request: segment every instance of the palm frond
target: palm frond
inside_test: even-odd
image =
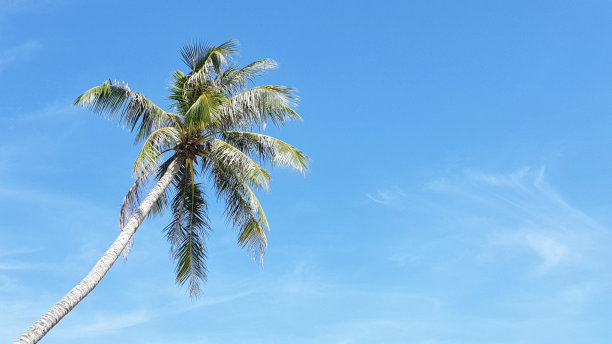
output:
[[[149,178],[141,174],[141,177],[136,179],[134,183],[124,197],[120,211],[119,227],[122,230],[129,220],[139,207],[141,203],[143,189],[147,184]],[[166,192],[158,198],[149,212],[149,216],[161,215],[168,202]],[[126,252],[124,256],[128,253]]]
[[[176,281],[180,286],[188,282],[191,295],[196,295],[199,291],[199,284],[206,280],[206,268],[205,264],[206,254],[205,240],[206,232],[210,229],[207,216],[207,205],[204,199],[204,193],[199,183],[194,183],[193,166],[184,165],[179,172],[174,182],[176,193],[171,203],[172,213],[172,219],[170,223],[164,230],[171,245],[171,252],[176,263]]]
[[[120,211],[119,226],[122,231],[127,222],[134,213],[138,207],[141,201],[142,191],[142,187],[144,183],[143,178],[137,178],[132,186],[124,197]]]
[[[186,75],[180,70],[175,70],[172,74],[172,81],[170,85],[170,94],[169,99],[173,100],[172,106],[178,114],[184,115],[188,109],[185,86],[187,79]]]
[[[203,92],[186,112],[184,121],[186,127],[190,134],[194,134],[208,127],[215,126],[215,127],[219,125],[220,118],[218,108],[226,100],[224,95],[217,93],[209,93]]]
[[[124,198],[120,212],[120,229],[124,226],[132,215],[138,208],[141,202],[142,190],[150,176],[142,173],[137,175],[134,183]],[[150,214],[155,215],[161,214],[167,203],[167,191],[157,200],[150,212]],[[157,179],[161,178],[165,173],[172,162],[178,157],[176,153],[159,166],[157,173]]]
[[[274,165],[291,167],[304,174],[308,166],[309,158],[300,150],[293,146],[285,142],[270,136],[257,133],[236,131],[225,131],[221,133],[223,139],[237,148],[248,154],[255,154],[265,161],[269,161]]]
[[[211,172],[217,191],[217,196],[225,200],[227,216],[238,230],[238,244],[242,247],[246,247],[253,253],[258,252],[262,263],[263,259],[264,250],[267,245],[267,239],[263,228],[270,228],[262,206],[252,190],[243,178],[230,166],[218,162],[213,168]]]
[[[147,177],[156,173],[160,165],[162,157],[162,153],[167,150],[174,148],[180,139],[180,132],[174,127],[164,127],[157,130],[150,134],[146,140],[135,161],[133,169],[133,173],[136,178],[143,176]]]
[[[218,88],[218,79],[223,73],[223,68],[228,65],[229,61],[237,50],[238,42],[234,40],[230,40],[218,46],[210,46],[199,43],[191,43],[184,47],[182,51],[183,59],[192,70],[186,77],[186,81],[184,85],[186,99],[189,104],[190,95],[195,94],[197,96],[204,92],[213,90]]]
[[[141,200],[142,190],[148,181],[159,169],[162,157],[163,150],[169,149],[175,146],[179,138],[177,129],[173,127],[165,127],[157,130],[149,135],[138,155],[133,168],[133,174],[136,180],[125,196],[120,211],[120,229],[124,226],[140,205]],[[150,214],[161,213],[165,200],[163,195],[154,206]],[[124,258],[127,254],[129,250],[124,252]]]
[[[250,185],[258,188],[269,189],[269,183],[271,176],[268,171],[259,165],[250,157],[239,149],[224,141],[219,139],[213,139],[210,144],[211,149],[212,163],[219,166],[226,166],[234,172],[241,180],[246,182]]]
[[[248,83],[253,81],[255,76],[263,74],[267,70],[275,69],[278,67],[278,63],[272,59],[267,58],[262,60],[256,61],[240,69],[231,66],[221,75],[220,80],[221,87],[228,91],[227,93],[232,94],[241,90],[243,90],[247,87]]]
[[[193,72],[197,72],[203,69],[207,72],[210,72],[209,68],[212,67],[214,72],[220,75],[222,65],[227,63],[231,56],[237,53],[237,48],[239,44],[237,40],[230,40],[218,46],[212,46],[204,44],[200,42],[193,42],[187,45],[181,50],[181,54],[185,63]]]
[[[267,240],[265,232],[262,227],[260,223],[253,217],[249,222],[240,229],[238,243],[243,247],[247,247],[251,252],[260,254],[259,255],[260,262],[263,266],[263,260],[265,252],[265,248],[267,247]]]
[[[137,143],[149,136],[151,132],[161,127],[168,125],[172,122],[172,114],[168,113],[160,108],[141,94],[130,89],[127,84],[108,81],[87,91],[81,95],[75,100],[74,104],[83,106],[89,108],[94,111],[105,115],[110,119],[115,119],[119,117],[119,122],[130,131],[134,131],[138,127],[136,138]]]
[[[138,208],[141,202],[143,180],[138,177],[125,196],[122,205],[120,212],[119,221],[119,227],[122,232],[125,225]],[[133,236],[124,248],[122,252],[123,259],[127,260],[129,254],[133,246]]]
[[[292,108],[296,106],[297,96],[292,88],[284,86],[267,85],[252,88],[239,93],[231,97],[228,102],[221,107],[222,114],[223,128],[230,130],[237,128],[247,128],[260,127],[265,128],[269,121],[278,126],[284,125],[289,120],[301,120],[301,116]]]

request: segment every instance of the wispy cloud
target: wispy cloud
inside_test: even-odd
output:
[[[495,213],[498,217],[497,225],[504,229],[490,235],[494,244],[519,245],[532,251],[540,260],[539,269],[546,270],[564,265],[577,263],[591,254],[590,249],[602,235],[607,236],[607,230],[597,221],[578,208],[570,204],[551,186],[546,181],[544,167],[536,169],[524,168],[505,174],[490,174],[470,171],[465,174],[476,193],[475,198],[479,198],[487,207],[495,209]]]
[[[527,234],[525,237],[525,244],[532,249],[535,253],[539,255],[543,261],[543,267],[548,268],[553,267],[564,262],[563,261],[568,258],[568,249],[567,245],[560,242],[553,238],[539,234]]]
[[[376,203],[387,206],[392,206],[400,204],[398,203],[407,195],[398,187],[392,187],[394,188],[382,189],[376,190],[375,192],[366,194],[369,199]]]
[[[7,68],[10,64],[14,63],[19,60],[26,59],[30,58],[35,52],[42,48],[42,44],[38,41],[34,40],[30,40],[13,47],[6,49],[0,52],[0,72]]]

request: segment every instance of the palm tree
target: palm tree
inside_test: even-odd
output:
[[[174,71],[169,97],[173,102],[171,112],[164,111],[141,94],[131,90],[127,84],[109,81],[87,91],[76,99],[75,104],[84,106],[118,121],[136,134],[136,143],[144,143],[132,168],[136,181],[125,197],[120,213],[120,233],[114,242],[85,278],[33,325],[17,339],[16,343],[36,343],[92,290],[106,274],[122,252],[127,253],[136,230],[148,215],[158,213],[168,207],[171,212],[171,221],[163,230],[171,246],[171,253],[176,263],[176,282],[180,285],[187,283],[191,295],[198,294],[201,282],[206,280],[206,252],[205,241],[209,227],[204,187],[198,177],[208,177],[219,198],[225,201],[227,215],[238,232],[238,244],[249,249],[262,259],[267,243],[265,230],[270,226],[255,191],[268,188],[271,176],[261,163],[291,167],[301,172],[307,168],[308,158],[302,151],[276,138],[255,132],[270,123],[280,127],[288,121],[301,119],[294,109],[296,98],[293,88],[283,86],[268,85],[249,88],[255,76],[278,66],[272,59],[259,60],[240,69],[230,62],[237,49],[237,41],[232,40],[217,46],[207,46],[200,43],[189,44],[182,49],[181,56],[191,72]],[[141,203],[141,194],[153,178],[159,179]]]

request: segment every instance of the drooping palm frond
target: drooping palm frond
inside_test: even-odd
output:
[[[269,189],[269,183],[271,176],[267,170],[259,165],[250,157],[239,149],[224,141],[219,139],[213,139],[210,144],[211,148],[211,156],[214,165],[230,166],[235,175],[239,176],[240,180],[247,182],[250,185],[257,188]]]
[[[136,138],[136,142],[140,142],[148,136],[156,129],[171,124],[173,115],[166,112],[150,101],[143,95],[130,89],[127,84],[108,81],[87,91],[81,95],[75,100],[74,104],[83,106],[105,115],[112,120],[119,116],[118,121],[129,130],[134,131],[138,125]]]
[[[225,131],[221,133],[221,137],[227,142],[246,153],[256,155],[263,161],[270,161],[273,165],[290,167],[304,173],[308,166],[308,157],[300,150],[285,142],[270,136],[257,133],[236,131]]]
[[[120,212],[120,228],[122,228],[127,221],[134,213],[140,204],[142,189],[150,178],[158,172],[162,157],[163,152],[175,148],[180,139],[180,132],[174,127],[165,127],[157,130],[150,134],[146,140],[135,161],[133,169],[133,174],[136,180],[124,198]],[[156,214],[160,213],[165,203],[164,196],[161,197],[152,210],[152,214]]]
[[[222,119],[223,123],[222,128],[226,130],[234,130],[238,128],[251,129],[255,127],[265,128],[269,120],[277,127],[283,125],[290,120],[300,120],[302,119],[297,112],[293,109],[298,98],[293,89],[285,86],[267,85],[252,88],[239,93],[233,96],[221,107]]]
[[[267,240],[264,228],[269,228],[268,221],[262,206],[243,176],[239,175],[232,165],[227,165],[222,161],[218,161],[214,166],[211,171],[218,197],[225,200],[226,208],[226,214],[233,224],[238,230],[238,242],[241,247],[246,247],[253,253],[257,252],[262,263]]]
[[[124,197],[124,198],[120,212],[120,228],[122,229],[130,218],[138,208],[140,205],[143,191],[146,181],[142,179],[137,179]],[[149,216],[154,216],[162,214],[168,203],[167,196],[164,192],[154,203],[150,211]]]
[[[176,148],[176,147],[180,140],[181,133],[174,127],[162,127],[151,133],[144,143],[135,161],[133,169],[133,173],[136,178],[143,176],[149,176],[156,173],[161,162],[163,152]]]
[[[272,59],[268,58],[254,62],[240,69],[233,66],[228,67],[224,73],[220,77],[220,86],[225,90],[227,94],[234,94],[247,88],[248,83],[254,81],[255,76],[263,74],[265,71],[275,69],[278,67],[278,63]]]
[[[176,193],[171,203],[172,213],[172,219],[170,223],[164,230],[171,245],[171,251],[176,263],[176,281],[180,286],[188,282],[191,295],[196,295],[200,289],[199,284],[206,280],[206,267],[205,263],[206,255],[205,238],[206,232],[210,229],[207,216],[207,205],[204,198],[204,193],[199,183],[194,183],[193,165],[185,165],[180,170],[174,182]]]

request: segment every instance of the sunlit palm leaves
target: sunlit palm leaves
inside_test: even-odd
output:
[[[101,85],[93,88],[84,93],[75,100],[75,103],[90,108],[95,111],[105,114],[112,120],[119,116],[118,121],[133,132],[139,125],[135,142],[139,142],[148,136],[155,129],[171,123],[173,115],[166,112],[150,101],[145,96],[130,89],[127,84],[107,81]]]
[[[176,281],[181,285],[188,281],[191,295],[197,294],[199,290],[199,281],[206,280],[205,257],[206,259],[205,236],[209,227],[207,215],[207,205],[204,198],[204,193],[199,183],[195,183],[194,179],[195,175],[192,164],[188,163],[183,166],[175,178],[174,185],[176,192],[171,204],[172,212],[172,219],[170,223],[164,230],[171,245],[171,252],[177,263],[176,270]]]
[[[257,133],[234,131],[224,131],[221,135],[223,139],[235,147],[248,154],[252,154],[257,156],[263,161],[271,161],[274,165],[291,167],[303,173],[308,166],[308,157],[300,150],[284,142],[273,137]]]
[[[144,143],[134,165],[133,173],[136,181],[125,197],[120,216],[121,227],[138,207],[142,190],[152,176],[162,176],[172,160],[180,159],[182,166],[167,194],[158,200],[155,208],[157,213],[166,207],[170,207],[172,220],[164,230],[171,245],[171,252],[176,262],[176,281],[180,284],[189,283],[190,294],[198,294],[200,282],[206,279],[206,238],[209,228],[204,190],[205,186],[216,189],[217,196],[225,202],[227,215],[238,232],[238,243],[262,257],[267,243],[265,230],[270,226],[255,191],[268,188],[271,176],[262,165],[285,166],[304,172],[308,165],[308,158],[302,151],[278,139],[251,131],[264,129],[269,122],[280,127],[290,120],[302,120],[294,109],[297,98],[293,89],[285,86],[267,85],[248,88],[257,76],[271,69],[277,68],[277,63],[270,59],[259,60],[241,68],[232,64],[232,57],[237,51],[237,42],[232,40],[217,46],[209,46],[199,43],[188,44],[181,51],[182,59],[189,68],[188,74],[178,70],[173,72],[169,98],[173,101],[171,111],[164,111],[140,94],[131,90],[126,84],[106,82],[84,93],[74,102],[116,119],[131,131],[137,131],[136,141]],[[209,176],[211,184],[196,181],[201,176]]]

